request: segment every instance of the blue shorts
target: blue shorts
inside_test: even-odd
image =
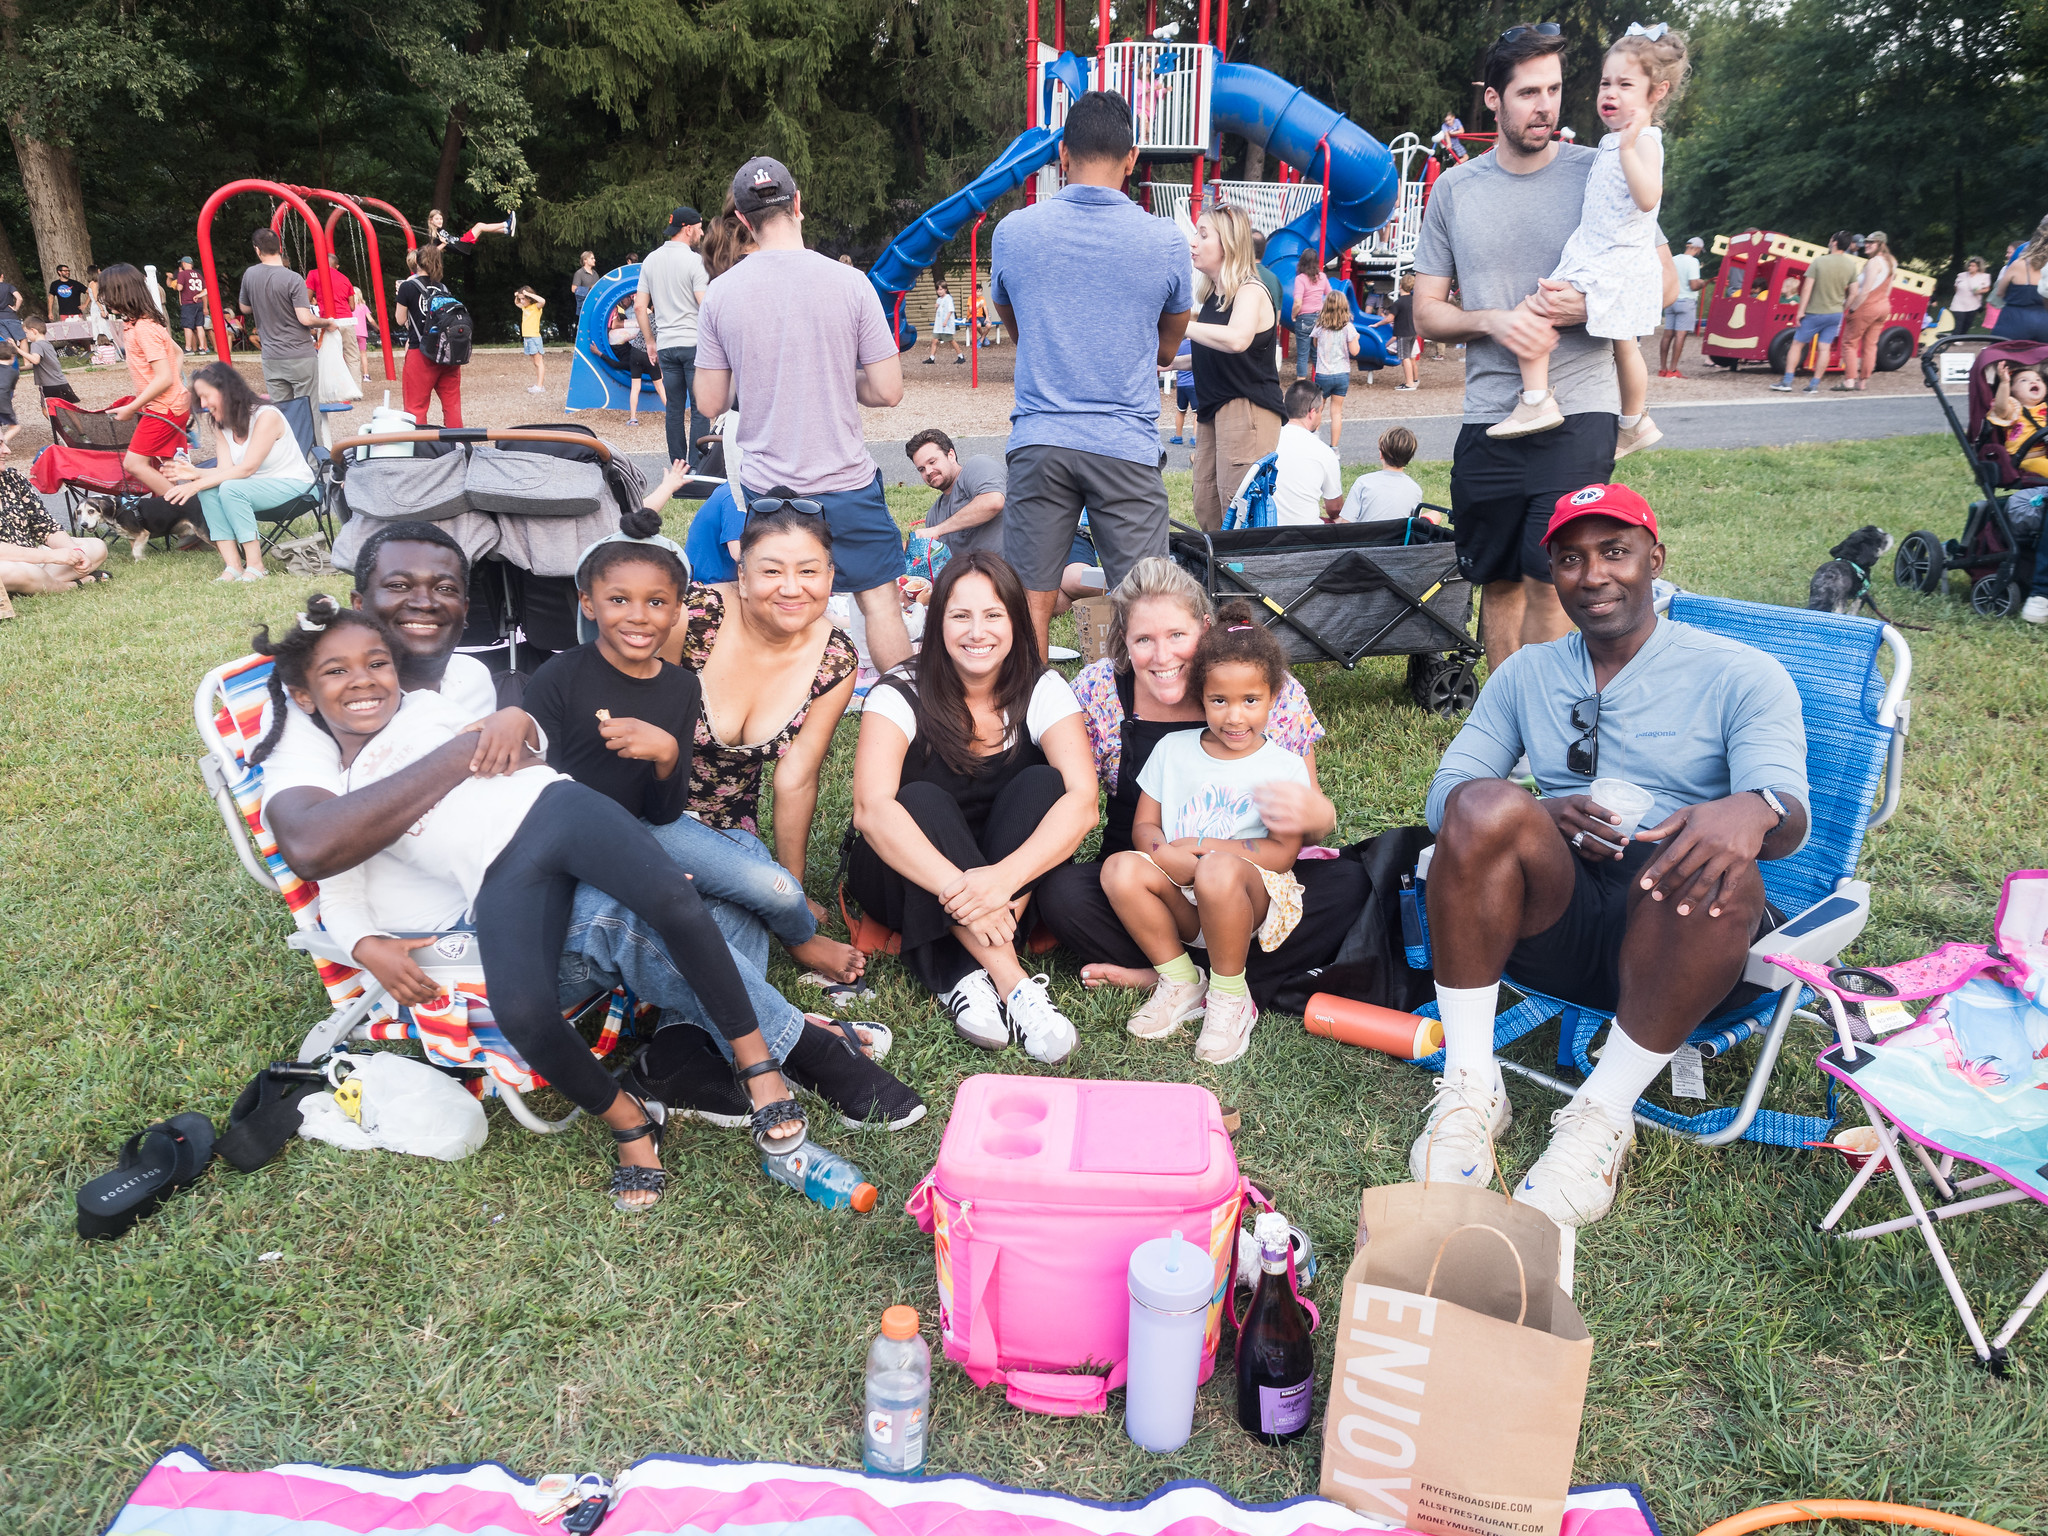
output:
[[[1100,557],[1087,531],[1078,527],[1071,542],[1067,558],[1067,565],[1079,564],[1093,567],[1100,565]]]
[[[1340,397],[1348,395],[1350,379],[1348,371],[1344,373],[1329,373],[1317,372],[1313,381],[1323,398],[1335,396]]]
[[[1842,324],[1841,313],[1815,314],[1809,313],[1800,320],[1796,330],[1793,344],[1795,348],[1806,345],[1817,337],[1824,343],[1833,344],[1836,340]]]
[[[1176,411],[1188,411],[1196,408],[1196,404],[1193,387],[1189,385],[1175,385]]]
[[[209,323],[207,307],[204,303],[180,303],[182,328],[196,330],[206,327]]]
[[[528,355],[537,355],[543,352],[543,339],[539,337],[523,337],[523,354]]]
[[[907,570],[902,536],[888,508],[879,469],[867,486],[858,489],[831,493],[798,490],[797,496],[822,503],[831,537],[834,566],[833,592],[858,593],[894,583]],[[768,492],[747,487],[749,502]]]

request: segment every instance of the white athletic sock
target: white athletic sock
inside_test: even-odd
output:
[[[1630,1125],[1635,1103],[1670,1063],[1676,1052],[1653,1052],[1631,1039],[1617,1019],[1610,1027],[1598,1062],[1576,1097],[1596,1104],[1618,1125]]]
[[[1618,417],[1618,425],[1623,430],[1631,430],[1641,421],[1641,413],[1634,415],[1622,415]]]
[[[1548,397],[1550,392],[1546,389],[1542,390],[1525,390],[1521,394],[1522,402],[1533,407],[1539,405]]]
[[[1493,1049],[1499,982],[1482,987],[1454,988],[1438,983],[1435,988],[1445,1040],[1446,1056],[1443,1075],[1449,1079],[1462,1070],[1494,1079],[1498,1074]]]

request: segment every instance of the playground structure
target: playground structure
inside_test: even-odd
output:
[[[1711,361],[1732,371],[1746,362],[1767,363],[1772,372],[1783,374],[1790,364],[1800,283],[1811,263],[1826,253],[1824,248],[1772,232],[1753,229],[1734,237],[1716,236],[1711,251],[1724,260],[1711,285],[1703,352]],[[1896,371],[1916,354],[1936,284],[1932,278],[1900,268],[1892,284],[1889,313],[1878,342],[1876,366],[1879,371]],[[1821,344],[1817,339],[1799,364],[1819,374],[1842,369],[1839,341],[1829,347],[1825,360],[1817,357]]]
[[[611,346],[607,321],[622,299],[629,299],[637,290],[641,265],[636,263],[612,269],[587,291],[580,305],[564,409],[570,412],[588,409],[628,410],[633,374]]]
[[[1362,340],[1361,362],[1392,363],[1389,326],[1361,310],[1350,279],[1354,261],[1396,277],[1411,260],[1419,231],[1428,155],[1418,139],[1404,134],[1392,151],[1349,119],[1266,69],[1226,62],[1228,7],[1217,5],[1212,45],[1210,0],[1197,3],[1197,41],[1188,45],[1160,36],[1155,0],[1146,3],[1145,39],[1113,40],[1109,0],[1098,0],[1098,47],[1092,61],[1065,50],[1065,0],[1055,0],[1051,41],[1040,41],[1037,0],[1027,0],[1027,127],[980,175],[904,228],[869,271],[903,350],[916,345],[916,333],[902,318],[904,297],[945,246],[965,229],[970,239],[970,290],[965,315],[977,312],[979,230],[991,204],[1021,187],[1027,205],[1059,191],[1058,159],[1067,105],[1090,88],[1114,89],[1131,104],[1141,167],[1190,163],[1190,182],[1140,181],[1139,198],[1154,214],[1183,220],[1222,199],[1244,208],[1267,240],[1263,263],[1280,278],[1282,320],[1291,320],[1293,275],[1299,254],[1313,249],[1326,267],[1333,252],[1343,256],[1337,285],[1350,301]],[[1269,152],[1299,178],[1279,184],[1218,182],[1206,174],[1220,133],[1238,134]]]

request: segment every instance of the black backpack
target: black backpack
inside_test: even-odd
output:
[[[473,321],[465,305],[444,288],[422,282],[423,298],[419,314],[414,317],[422,352],[433,363],[440,366],[464,366],[472,359]]]

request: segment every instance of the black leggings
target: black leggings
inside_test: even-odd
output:
[[[609,894],[653,926],[726,1039],[734,1041],[758,1030],[757,1019],[723,936],[691,884],[641,823],[610,798],[575,782],[561,780],[542,792],[513,838],[487,869],[474,905],[491,1008],[501,1031],[530,1067],[590,1115],[602,1115],[616,1098],[617,1086],[559,1010],[558,969],[578,881]]]
[[[897,798],[936,849],[963,870],[995,863],[1016,851],[1033,835],[1066,790],[1061,772],[1048,764],[1037,764],[1019,771],[994,797],[980,831],[975,831],[954,794],[938,784],[917,780],[900,786]],[[855,843],[846,879],[849,891],[866,911],[902,936],[902,959],[915,977],[935,995],[941,997],[979,966],[952,934],[953,922],[936,896],[887,865],[865,840]]]
[[[1283,985],[1332,960],[1359,914],[1368,889],[1362,865],[1353,859],[1302,859],[1292,871],[1303,886],[1303,918],[1286,940],[1269,954],[1254,940],[1246,956],[1247,987],[1262,1009]],[[1064,864],[1046,873],[1037,887],[1037,913],[1062,946],[1085,963],[1104,963],[1140,970],[1154,965],[1126,932],[1101,884],[1101,862]]]

